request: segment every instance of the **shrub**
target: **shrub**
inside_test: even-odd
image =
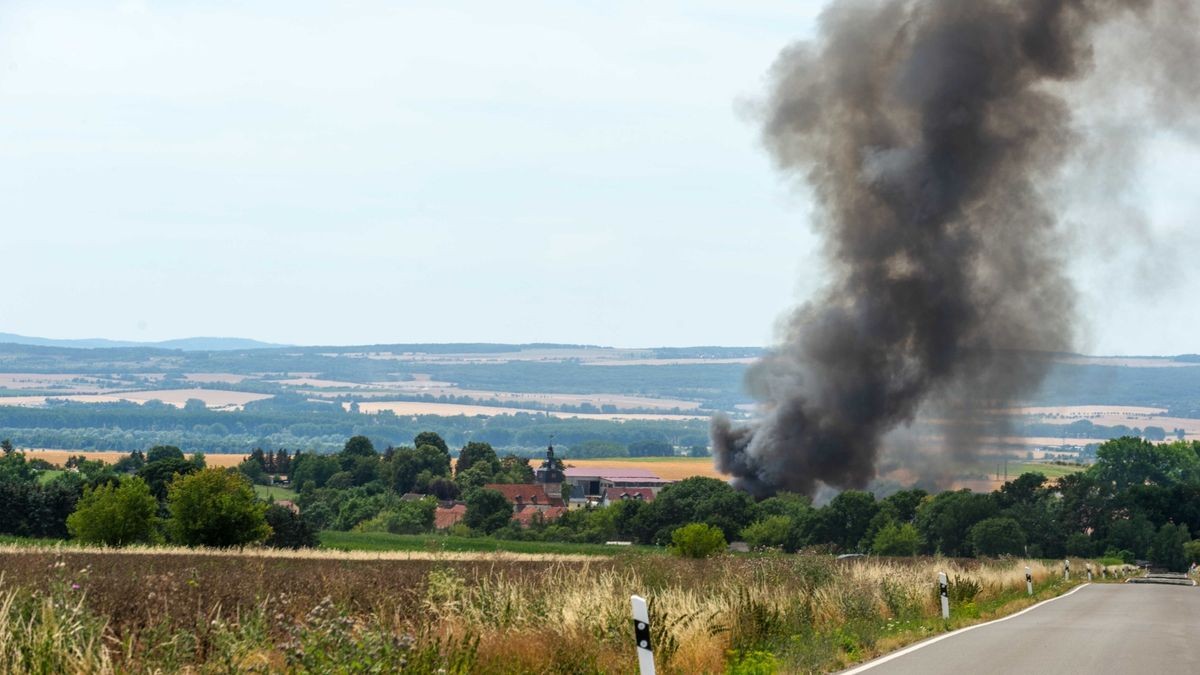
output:
[[[158,536],[156,531],[158,504],[145,481],[137,477],[129,477],[117,484],[103,484],[93,489],[86,488],[74,512],[67,519],[67,528],[72,536],[84,542],[114,546],[151,542]]]
[[[671,534],[672,551],[681,556],[692,558],[706,558],[725,550],[727,543],[724,534],[721,529],[714,526],[702,523],[693,523],[677,529]]]

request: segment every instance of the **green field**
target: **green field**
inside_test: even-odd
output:
[[[598,544],[573,544],[569,543],[497,540],[490,537],[466,537],[443,535],[400,535],[385,533],[346,532],[326,530],[319,533],[321,548],[364,551],[426,551],[477,552],[500,551],[530,554],[542,553],[554,554],[610,555],[631,553],[640,554],[664,553],[666,549],[650,546],[609,546]]]
[[[298,494],[292,489],[275,486],[253,485],[254,489],[257,496],[261,499],[266,500],[272,497],[277,501],[283,500],[294,501]]]
[[[1050,479],[1055,479],[1085,470],[1085,466],[1059,465],[1055,464],[1031,462],[1009,462],[1007,469],[1009,480],[1014,479],[1025,473],[1039,473]],[[997,468],[997,464],[985,464],[976,468],[979,472],[994,476]]]

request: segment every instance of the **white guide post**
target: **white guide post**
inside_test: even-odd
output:
[[[1090,583],[1093,579],[1092,566],[1089,562],[1086,566],[1087,572],[1087,578]]]
[[[655,665],[650,638],[650,632],[649,617],[647,601],[642,596],[632,595],[631,600],[635,633],[635,641],[638,658],[640,675],[656,675]]]
[[[1031,568],[1027,566],[1025,568],[1025,577],[1027,584],[1027,591],[1028,595],[1033,596],[1033,589]]]
[[[942,614],[942,619],[949,619],[948,581],[947,576],[944,572],[939,572],[938,577],[938,581],[940,589],[940,595]]]
[[[1064,580],[1069,582],[1070,578],[1070,563],[1069,559],[1065,559],[1064,564]]]

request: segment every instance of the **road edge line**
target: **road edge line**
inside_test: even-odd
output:
[[[1086,582],[1061,595],[1044,600],[1013,614],[989,621],[954,630],[932,638],[922,641],[855,667],[849,670],[840,671],[840,675],[856,675],[910,653],[944,640],[973,630],[1016,618],[1026,613],[1050,603],[1067,597],[1093,584]]]

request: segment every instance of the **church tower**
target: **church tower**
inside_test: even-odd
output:
[[[546,458],[535,472],[536,481],[544,486],[547,495],[553,498],[562,498],[562,485],[565,480],[564,468],[562,460],[555,457],[552,443],[547,449]]]

